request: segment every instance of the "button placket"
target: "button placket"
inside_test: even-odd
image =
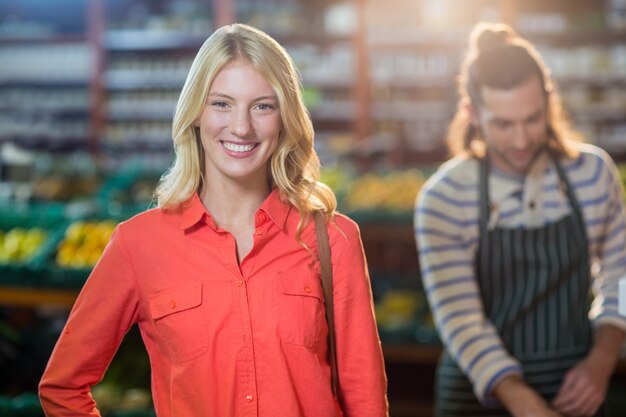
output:
[[[254,394],[256,391],[256,377],[255,366],[251,334],[252,334],[249,304],[248,284],[245,279],[247,275],[242,267],[241,275],[234,280],[236,298],[240,315],[240,320],[237,329],[239,335],[240,341],[237,348],[238,368],[239,379],[238,388],[243,395],[240,397],[243,405],[243,415],[256,415],[257,405],[256,399]]]

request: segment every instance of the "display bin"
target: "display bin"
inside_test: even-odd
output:
[[[105,213],[120,220],[124,220],[150,208],[153,200],[153,194],[161,174],[153,171],[137,169],[128,169],[116,175],[110,176],[106,179],[99,191],[97,197],[98,204],[102,207]]]
[[[101,250],[108,242],[108,237],[116,224],[124,219],[119,216],[112,216],[108,214],[102,209],[99,212],[85,217],[79,216],[72,218],[68,218],[54,230],[50,243],[46,248],[47,250],[43,252],[33,261],[33,265],[36,270],[41,271],[40,275],[41,279],[37,283],[37,287],[55,289],[63,289],[78,290],[82,287],[92,270],[95,262],[83,262],[82,264],[74,266],[70,265],[61,265],[56,261],[57,254],[60,248],[67,236],[68,229],[79,222],[87,224],[93,224],[105,221],[109,222],[109,235],[102,237],[102,229],[96,234],[91,234],[89,230],[85,230],[79,239],[84,244],[86,239],[99,239],[96,246]]]
[[[27,392],[13,398],[4,396],[0,397],[0,416],[23,417],[44,417],[44,414],[40,404],[39,399],[36,393],[29,393]]]
[[[360,210],[345,211],[344,213],[349,217],[360,225],[367,224],[386,224],[405,225],[403,224],[411,225],[413,221],[413,212],[410,210],[394,211],[390,210],[372,209],[367,210],[365,209],[358,209]]]
[[[0,261],[0,285],[23,286],[29,286],[37,282],[41,277],[45,275],[45,271],[37,264],[37,260],[50,250],[50,246],[53,244],[55,231],[63,221],[64,217],[63,204],[26,204],[20,205],[12,204],[0,205],[0,231],[5,232],[18,228],[28,230],[34,228],[41,228],[46,235],[32,256],[28,260]]]

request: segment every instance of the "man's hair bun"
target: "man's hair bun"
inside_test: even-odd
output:
[[[508,44],[517,36],[511,27],[505,24],[492,24],[484,23],[486,24],[481,24],[474,30],[472,38],[473,38],[473,44],[479,53]]]

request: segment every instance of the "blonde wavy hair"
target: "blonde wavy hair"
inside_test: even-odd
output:
[[[309,114],[303,103],[299,76],[291,59],[283,47],[266,33],[245,24],[233,24],[217,29],[202,45],[191,66],[176,107],[173,119],[172,134],[175,152],[175,159],[171,167],[162,177],[155,191],[155,197],[158,206],[164,209],[177,209],[202,187],[204,179],[204,150],[201,144],[198,130],[194,126],[204,107],[211,84],[219,72],[227,65],[236,60],[243,60],[251,64],[266,79],[276,92],[282,121],[282,130],[277,148],[271,157],[268,179],[271,188],[276,187],[282,200],[293,205],[301,215],[296,237],[299,242],[301,232],[310,219],[313,211],[322,210],[329,221],[334,216],[337,204],[333,191],[319,180],[320,161],[314,149],[314,131]]]
[[[535,48],[526,40],[518,36],[510,26],[500,23],[483,23],[476,24],[470,36],[469,47],[457,79],[459,98],[457,110],[449,128],[447,138],[449,149],[453,155],[465,153],[473,156],[482,157],[485,151],[485,142],[479,130],[471,122],[471,116],[467,108],[469,104],[479,111],[483,101],[481,92],[483,87],[506,90],[519,86],[533,77],[537,77],[541,83],[547,103],[547,121],[546,132],[549,138],[549,146],[558,153],[574,158],[579,152],[576,145],[581,139],[580,134],[573,130],[565,112],[555,85],[550,75],[550,71]]]

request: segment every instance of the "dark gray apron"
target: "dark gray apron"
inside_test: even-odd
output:
[[[585,225],[581,208],[566,176],[557,159],[553,157],[562,188],[567,194],[572,210],[571,214],[556,222],[535,228],[499,228],[488,230],[490,207],[488,184],[489,165],[486,157],[480,163],[480,237],[475,267],[485,313],[497,329],[507,351],[522,363],[525,381],[549,402],[557,393],[566,372],[585,356],[590,348],[592,335],[588,314],[590,285],[590,263]],[[475,397],[471,384],[448,353],[444,351],[437,370],[435,416],[470,416],[481,417],[510,415],[502,408],[488,409],[481,405]]]

